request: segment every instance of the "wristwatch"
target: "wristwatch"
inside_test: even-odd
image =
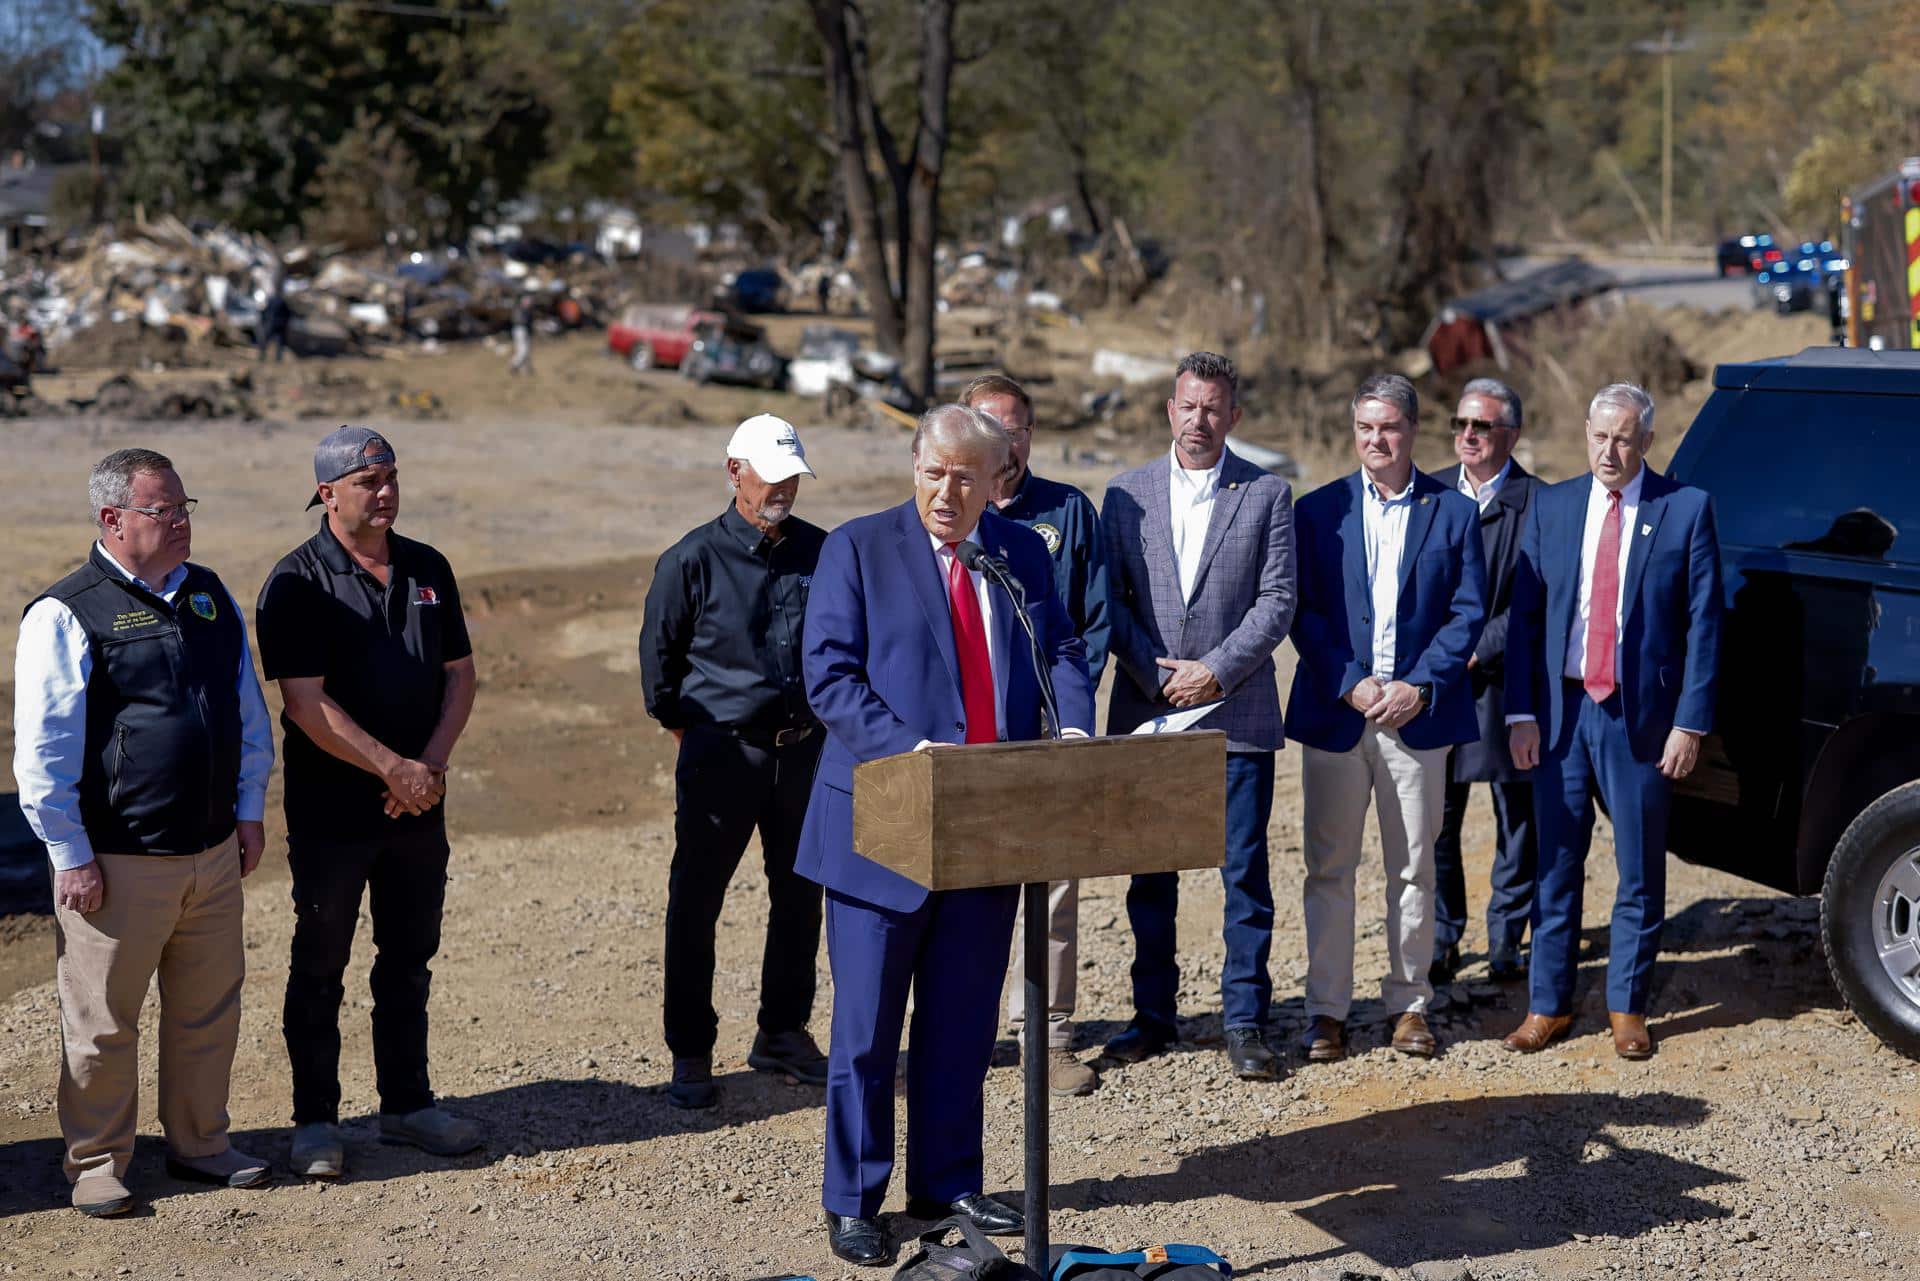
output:
[[[1431,683],[1425,683],[1414,686],[1422,707],[1431,708],[1433,701],[1433,687]]]

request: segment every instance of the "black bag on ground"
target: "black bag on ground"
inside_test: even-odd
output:
[[[894,1281],[1044,1281],[1032,1269],[1010,1260],[964,1216],[952,1216],[919,1235],[919,1249],[895,1272]],[[947,1244],[947,1238],[956,1231],[962,1239],[959,1244]]]
[[[1106,1252],[1090,1246],[1055,1247],[1051,1252],[1053,1266],[1047,1281],[1189,1281],[1222,1281],[1233,1276],[1231,1265],[1212,1250],[1200,1246],[1181,1244],[1165,1244],[1127,1252]]]

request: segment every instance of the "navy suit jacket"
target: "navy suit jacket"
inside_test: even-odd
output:
[[[1398,732],[1408,748],[1426,750],[1475,741],[1480,735],[1466,666],[1484,626],[1485,562],[1476,503],[1417,469],[1399,572],[1394,679],[1432,686],[1432,702]],[[1324,751],[1349,752],[1360,740],[1366,720],[1344,697],[1372,671],[1372,601],[1367,584],[1361,473],[1356,472],[1306,495],[1295,508],[1300,570],[1299,602],[1291,633],[1298,657],[1286,718],[1287,737]]]
[[[1622,533],[1631,539],[1623,591],[1623,628],[1617,644],[1624,718],[1635,760],[1658,763],[1671,730],[1677,726],[1704,733],[1712,729],[1722,607],[1718,547],[1710,501],[1705,491],[1673,481],[1647,468],[1633,530]],[[1543,749],[1557,749],[1572,727],[1559,692],[1578,604],[1583,537],[1592,477],[1583,475],[1536,491],[1522,540],[1509,627],[1506,694],[1508,716],[1531,715],[1542,724]]]
[[[827,730],[796,857],[796,871],[831,890],[886,909],[912,912],[927,898],[927,889],[853,851],[852,780],[856,764],[913,750],[921,740],[955,743],[965,740],[965,717],[945,578],[912,501],[898,507],[850,521],[827,536],[810,586],[802,667],[810,705]],[[1081,642],[1058,596],[1050,557],[1040,535],[990,511],[981,516],[974,541],[1006,561],[1022,585],[1043,650],[1048,655],[1062,726],[1089,732],[1093,729],[1093,696]],[[1037,739],[1043,735],[1040,692],[1028,645],[1004,593],[996,587],[991,617],[1008,741]]]

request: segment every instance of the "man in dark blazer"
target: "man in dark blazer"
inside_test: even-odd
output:
[[[1308,951],[1306,1057],[1313,1062],[1337,1061],[1346,1054],[1346,1020],[1352,1003],[1356,880],[1367,809],[1376,803],[1385,871],[1389,969],[1381,988],[1395,1050],[1430,1058],[1439,1046],[1424,1016],[1433,995],[1427,975],[1433,948],[1434,844],[1441,820],[1448,749],[1479,736],[1467,667],[1484,622],[1485,568],[1473,502],[1412,466],[1419,411],[1416,389],[1400,374],[1380,374],[1362,381],[1352,401],[1353,436],[1360,469],[1305,496],[1299,505],[1300,601],[1292,633],[1298,657],[1286,722],[1286,735],[1302,743],[1304,914]]]
[[[1717,539],[1708,495],[1653,472],[1644,461],[1654,435],[1654,404],[1643,388],[1614,383],[1595,394],[1585,423],[1591,474],[1539,490],[1524,532],[1513,594],[1505,689],[1515,767],[1535,770],[1535,814],[1540,827],[1540,866],[1532,924],[1529,1014],[1504,1043],[1518,1052],[1536,1052],[1567,1032],[1571,1021],[1584,873],[1597,789],[1612,821],[1618,884],[1612,917],[1606,995],[1615,1048],[1623,1058],[1646,1058],[1654,1051],[1644,1013],[1665,910],[1666,833],[1672,781],[1688,776],[1697,762],[1700,737],[1712,728],[1722,603]]]
[[[989,500],[1007,456],[1007,435],[991,418],[964,406],[946,404],[924,415],[913,441],[915,498],[899,507],[850,521],[827,536],[810,586],[802,671],[812,709],[827,731],[796,859],[796,871],[824,886],[828,951],[835,992],[828,1067],[824,1205],[833,1253],[857,1265],[889,1263],[894,1249],[877,1220],[894,1164],[894,1077],[910,989],[915,1001],[907,1075],[907,1212],[922,1219],[962,1214],[987,1233],[1016,1234],[1025,1227],[1020,1213],[982,1194],[983,1085],[993,1045],[1018,893],[1012,886],[934,893],[853,851],[853,769],[860,762],[943,745],[1042,738],[1040,683],[1007,593],[958,561],[955,548],[969,539],[1008,563],[1023,588],[1049,666],[1064,734],[1085,736],[1093,726],[1093,698],[1082,645],[1059,599],[1046,546],[1039,535],[990,511]]]
[[[1194,728],[1225,730],[1228,740],[1222,1016],[1229,1064],[1244,1079],[1271,1080],[1280,1076],[1279,1060],[1264,1040],[1273,989],[1268,967],[1273,919],[1267,836],[1272,802],[1275,752],[1284,744],[1273,654],[1292,622],[1295,596],[1293,514],[1287,482],[1228,452],[1225,440],[1240,418],[1235,367],[1225,356],[1197,351],[1181,361],[1167,409],[1172,438],[1170,455],[1117,477],[1107,490],[1102,515],[1110,582],[1110,649],[1117,665],[1107,721],[1110,734],[1123,734],[1176,709],[1225,700]],[[1176,1039],[1179,970],[1176,952],[1177,874],[1134,876],[1126,900],[1136,948],[1132,971],[1134,1018],[1104,1049],[1105,1058],[1131,1064],[1160,1053]]]
[[[1510,599],[1521,536],[1536,480],[1511,455],[1524,423],[1521,397],[1501,380],[1477,377],[1465,385],[1451,425],[1458,466],[1438,471],[1435,478],[1476,502],[1487,569],[1487,620],[1469,663],[1468,679],[1474,695],[1479,731],[1478,741],[1457,746],[1450,755],[1441,829],[1435,843],[1437,910],[1430,980],[1435,983],[1451,982],[1460,964],[1459,944],[1467,924],[1467,899],[1461,837],[1472,782],[1487,782],[1498,831],[1486,913],[1490,977],[1499,982],[1523,976],[1521,952],[1531,908],[1537,857],[1531,783],[1514,769],[1508,750],[1503,683]]]

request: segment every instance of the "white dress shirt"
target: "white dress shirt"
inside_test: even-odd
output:
[[[95,855],[80,818],[78,793],[86,731],[86,690],[93,660],[86,633],[67,604],[50,598],[37,601],[21,621],[16,656],[15,748],[14,771],[20,805],[34,833],[46,844],[55,870],[71,870],[91,863]],[[261,821],[274,754],[270,717],[253,668],[244,615],[229,592],[227,601],[241,627],[241,653],[236,675],[242,738],[236,820]],[[156,588],[125,570],[101,545],[103,557],[122,576],[171,603],[186,578],[185,566],[176,569]]]
[[[1416,472],[1410,469],[1407,485],[1397,494],[1383,494],[1363,472],[1361,476],[1366,570],[1372,611],[1372,675],[1383,684],[1394,679],[1397,638],[1397,617],[1401,569]]]
[[[1004,700],[1002,681],[1006,656],[999,652],[999,644],[994,625],[994,603],[990,589],[992,583],[983,573],[962,566],[968,576],[979,604],[982,622],[985,632],[990,666],[994,676],[993,691],[997,739],[1005,742],[1006,736]],[[951,615],[951,601],[948,593],[955,553],[946,544],[929,534],[940,573],[943,599],[948,599]],[[977,526],[957,541],[977,541]]]
[[[1482,513],[1497,494],[1511,472],[1512,460],[1510,455],[1499,471],[1484,484],[1475,485],[1463,464],[1460,470],[1458,484],[1459,491],[1476,502]]]
[[[1584,680],[1588,628],[1594,605],[1591,599],[1595,565],[1604,522],[1610,505],[1610,492],[1597,478],[1591,481],[1584,526],[1577,607],[1570,631],[1563,675],[1574,680]],[[1632,543],[1637,534],[1637,514],[1646,471],[1643,465],[1620,492],[1620,538],[1617,569],[1617,594],[1612,604],[1616,633],[1614,675],[1617,683],[1622,675],[1620,642],[1623,638],[1626,573]]]
[[[1189,469],[1182,465],[1176,449],[1170,447],[1170,512],[1173,550],[1183,602],[1190,603],[1200,567],[1201,558],[1221,478],[1226,451],[1222,450],[1221,456],[1211,468],[1203,470]]]

